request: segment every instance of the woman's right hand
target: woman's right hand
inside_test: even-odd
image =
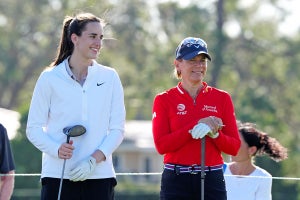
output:
[[[58,157],[62,159],[69,159],[71,158],[73,153],[74,147],[72,144],[73,144],[73,142],[71,139],[69,143],[62,143],[58,150]]]

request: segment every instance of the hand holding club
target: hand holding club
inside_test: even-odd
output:
[[[217,117],[213,116],[208,116],[210,117],[207,117],[200,119],[198,123],[204,123],[210,127],[212,133],[214,133],[218,132],[218,130],[222,129],[223,125],[223,123],[221,119]]]
[[[189,131],[194,139],[201,139],[207,135],[212,138],[214,139],[218,137],[219,135],[218,129],[219,130],[221,130],[224,125],[223,124],[221,119],[217,117],[211,116],[209,117],[203,118],[199,120],[198,124],[195,125],[192,130]]]
[[[74,146],[71,144],[73,144],[73,140],[70,140],[69,143],[65,143],[61,144],[61,145],[58,150],[58,157],[62,159],[69,159],[71,158],[73,154]]]

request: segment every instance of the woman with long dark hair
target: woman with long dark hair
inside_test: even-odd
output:
[[[63,28],[56,58],[49,68],[41,73],[34,90],[29,112],[27,128],[27,137],[43,154],[41,180],[42,185],[41,200],[56,200],[58,195],[61,194],[61,199],[87,199],[91,200],[96,199],[110,200],[114,199],[114,187],[117,183],[115,177],[116,177],[112,161],[112,154],[122,141],[124,136],[125,112],[123,88],[117,72],[112,68],[99,64],[96,60],[102,46],[104,21],[90,13],[80,13],[73,17],[66,16],[63,24]],[[71,138],[70,143],[66,142],[66,137],[63,133],[63,128],[78,125],[85,127],[86,132],[83,136]],[[58,188],[63,177],[62,191]],[[61,178],[63,169],[65,169],[65,175]],[[66,165],[62,164],[67,159]],[[83,128],[75,131],[81,131]]]
[[[271,200],[272,198],[271,192],[272,182],[272,177],[270,173],[256,165],[255,166],[254,159],[255,157],[265,155],[276,161],[280,161],[288,158],[287,149],[280,144],[279,141],[257,128],[255,124],[247,122],[245,123],[238,122],[238,128],[242,143],[238,153],[236,156],[231,156],[232,162],[226,165],[225,174],[225,180],[227,191],[228,200],[234,200],[238,199],[249,200]],[[246,177],[251,176],[253,177]]]

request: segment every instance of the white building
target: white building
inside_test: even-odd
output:
[[[20,118],[20,114],[19,113],[15,111],[2,108],[0,108],[0,122],[7,130],[7,132],[9,139],[13,139],[15,137],[20,126],[20,121],[19,123]]]
[[[153,138],[151,121],[134,121],[127,121],[125,125],[125,137],[123,141],[119,147],[113,155],[114,165],[117,173],[161,173],[163,169],[163,156],[157,153],[154,143]],[[134,175],[129,177],[132,179],[138,181],[156,182],[160,180],[160,175]]]

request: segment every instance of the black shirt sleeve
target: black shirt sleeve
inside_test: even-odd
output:
[[[15,168],[14,160],[7,133],[6,129],[1,123],[0,125],[0,173],[7,173],[10,171],[14,170]]]

